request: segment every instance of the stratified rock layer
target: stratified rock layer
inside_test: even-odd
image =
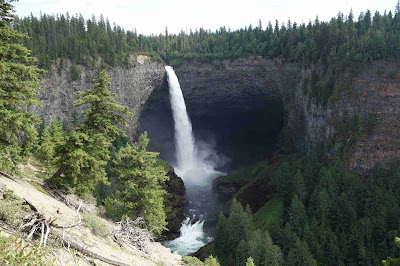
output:
[[[128,118],[129,127],[127,131],[129,137],[135,140],[138,135],[140,126],[139,119],[143,106],[154,89],[160,87],[164,79],[164,65],[145,56],[140,55],[133,60],[133,67],[127,68],[116,67],[105,69],[111,78],[111,86],[109,86],[110,91],[117,94],[117,101],[122,104],[128,106],[130,110],[134,115]],[[74,107],[73,102],[77,100],[78,91],[84,91],[94,87],[94,83],[93,79],[98,78],[99,68],[94,70],[89,67],[79,65],[75,66],[80,70],[81,74],[79,79],[75,81],[71,81],[71,62],[65,60],[66,64],[62,71],[58,71],[54,64],[52,68],[44,78],[42,78],[41,83],[43,90],[39,91],[39,97],[43,104],[42,108],[36,106],[32,107],[32,111],[42,117],[47,122],[51,121],[51,117],[57,116],[68,121],[72,119],[74,112],[79,116],[82,112],[83,106],[79,108]]]

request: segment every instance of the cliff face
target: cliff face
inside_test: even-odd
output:
[[[371,113],[376,117],[377,125],[372,134],[361,136],[348,154],[350,161],[348,167],[367,174],[375,162],[380,161],[386,166],[392,161],[400,157],[400,104],[400,67],[397,63],[374,62],[352,81],[353,97],[344,93],[336,101],[325,106],[319,105],[313,100],[304,95],[302,89],[302,79],[309,75],[309,70],[303,70],[295,64],[282,63],[282,61],[251,57],[233,60],[216,60],[207,63],[194,61],[189,61],[174,68],[180,81],[189,113],[197,139],[209,141],[218,145],[217,149],[232,159],[232,164],[245,165],[260,160],[277,146],[277,136],[283,126],[283,117],[292,142],[297,149],[306,152],[327,140],[334,132],[334,124],[343,114],[346,109],[350,115],[359,113],[365,121]],[[116,67],[107,70],[113,82],[109,89],[118,95],[118,101],[128,106],[135,115],[129,119],[128,135],[134,138],[138,136],[140,125],[148,132],[154,149],[162,152],[163,156],[171,162],[174,154],[173,133],[173,123],[164,68],[163,64],[154,61],[144,56],[139,56],[134,62],[135,67],[125,69]],[[39,93],[43,104],[43,108],[33,107],[33,111],[48,120],[55,115],[65,119],[70,119],[74,110],[79,110],[72,106],[79,90],[85,90],[93,87],[93,78],[97,77],[97,71],[80,66],[82,75],[78,81],[70,81],[70,62],[60,74],[54,67],[42,81],[43,90]]]
[[[166,240],[170,240],[179,237],[180,233],[180,229],[184,218],[183,210],[187,202],[186,189],[182,179],[176,175],[174,170],[171,166],[167,174],[169,180],[165,182],[164,188],[167,192],[164,199],[165,211],[166,215],[166,219],[168,231],[163,231],[163,236],[159,239]]]
[[[293,80],[289,78],[292,72],[282,72],[276,62],[252,58],[234,60],[218,60],[208,63],[189,61],[174,68],[179,80],[184,95],[187,108],[192,124],[196,140],[211,143],[218,152],[231,160],[228,167],[242,167],[259,161],[277,147],[277,137],[283,126],[283,104],[281,92],[284,87],[294,87]],[[173,123],[168,94],[168,87],[164,86],[155,91],[150,98],[141,118],[141,123],[143,130],[148,130],[155,149],[159,150],[164,158],[169,162],[173,156]],[[224,164],[218,160],[217,165]]]
[[[117,101],[124,105],[128,106],[130,110],[134,115],[128,118],[129,127],[127,131],[128,136],[135,139],[138,135],[139,131],[139,117],[144,104],[154,89],[161,86],[164,78],[164,67],[162,63],[154,61],[145,56],[139,56],[135,59],[132,59],[134,67],[127,69],[117,67],[106,69],[111,78],[111,82],[110,91],[117,94]],[[69,60],[62,71],[58,71],[54,65],[41,82],[43,90],[39,91],[39,97],[43,104],[42,108],[33,106],[32,111],[41,116],[48,122],[53,116],[57,116],[63,119],[70,120],[75,110],[80,114],[83,107],[77,108],[73,106],[73,102],[77,100],[78,91],[83,91],[94,87],[93,79],[98,77],[98,69],[94,70],[88,67],[81,66],[77,66],[81,73],[80,77],[77,81],[72,81],[71,76],[71,64]]]
[[[376,162],[382,162],[385,167],[400,157],[400,67],[397,63],[381,62],[374,62],[364,69],[352,82],[352,94],[344,92],[338,99],[325,105],[317,104],[314,99],[310,99],[303,93],[302,84],[302,79],[310,74],[309,70],[302,69],[295,64],[283,63],[277,60],[268,60],[260,58],[247,58],[234,60],[216,60],[209,63],[187,62],[175,68],[178,77],[187,103],[187,107],[195,129],[196,124],[206,125],[220,134],[224,132],[224,128],[239,126],[235,130],[241,127],[250,129],[246,138],[255,138],[262,141],[257,143],[260,147],[266,149],[267,144],[262,142],[263,136],[270,137],[263,126],[271,127],[267,120],[275,119],[279,120],[285,115],[285,124],[292,142],[298,150],[305,152],[322,144],[335,132],[334,124],[341,118],[346,110],[350,116],[358,113],[365,122],[371,114],[376,117],[377,124],[372,133],[362,135],[352,147],[348,153],[349,162],[347,167],[363,174],[368,174]],[[245,143],[246,148],[252,147]],[[262,114],[258,119],[256,114]],[[214,123],[213,117],[218,117]],[[254,118],[253,123],[247,123]]]
[[[374,63],[353,80],[352,86],[358,96],[355,100],[350,97],[341,97],[340,101],[332,109],[332,116],[336,115],[343,110],[347,110],[351,114],[360,114],[366,121],[371,114],[376,117],[376,125],[372,133],[361,136],[350,150],[349,157],[348,167],[362,173],[367,174],[372,168],[375,162],[381,162],[385,168],[390,167],[390,163],[400,159],[400,64],[386,61],[382,61]]]

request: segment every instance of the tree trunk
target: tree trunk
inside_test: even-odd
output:
[[[47,180],[48,183],[52,183],[54,180],[56,178],[60,176],[66,171],[67,167],[66,165],[63,165],[53,174],[54,175]]]
[[[89,250],[87,246],[81,244],[76,241],[65,236],[64,237],[64,241],[68,242],[70,245],[70,247],[75,249],[79,251],[83,254],[87,255],[91,257],[107,263],[111,265],[120,266],[129,266],[129,264],[128,264],[107,258],[99,254]],[[53,232],[59,236],[62,240],[62,233],[59,231],[53,230]]]

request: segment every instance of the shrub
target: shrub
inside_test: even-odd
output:
[[[82,215],[88,228],[96,235],[100,237],[105,238],[111,233],[111,231],[107,224],[100,219],[100,218],[93,214],[89,213],[86,213]]]
[[[81,75],[81,72],[79,68],[78,68],[74,65],[72,65],[70,71],[71,69],[71,77],[72,81],[76,81],[76,80],[80,79]]]
[[[21,239],[13,235],[8,237],[4,236],[0,236],[0,260],[2,263],[2,265],[53,265],[45,259],[46,252],[44,249],[40,249],[37,245],[30,244],[25,242]]]
[[[391,79],[395,79],[397,75],[398,74],[394,71],[391,71],[387,74],[387,78]]]
[[[195,257],[188,256],[184,256],[186,257],[182,257],[184,258],[182,259],[185,264],[185,265],[194,266],[200,266],[204,265],[202,261]]]
[[[23,206],[21,205],[22,201],[19,197],[14,194],[11,190],[6,189],[3,194],[4,200],[0,200],[0,220],[4,221],[10,225],[14,227],[17,227],[22,224],[22,218],[25,213],[24,210]]]
[[[218,262],[217,258],[212,257],[214,256],[210,256],[204,261],[204,265],[207,266],[220,266],[220,264]]]
[[[186,256],[182,259],[185,264],[185,265],[194,266],[220,266],[217,259],[212,256],[209,256],[204,262],[204,263],[199,259],[195,257],[187,256]]]

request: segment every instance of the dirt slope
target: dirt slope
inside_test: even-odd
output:
[[[109,259],[118,261],[125,264],[134,265],[181,265],[181,257],[177,254],[172,254],[169,249],[165,248],[159,243],[150,243],[148,247],[150,251],[150,256],[141,252],[129,252],[121,248],[110,239],[103,239],[96,236],[87,228],[83,225],[69,229],[68,232],[69,236],[84,244],[88,250],[99,254]],[[6,185],[7,189],[13,190],[16,195],[29,201],[34,205],[47,217],[57,218],[57,223],[61,225],[68,225],[76,222],[78,218],[74,209],[46,194],[37,190],[35,187],[25,180],[16,179],[15,181],[0,175],[0,183]],[[72,256],[66,249],[56,248],[54,251],[55,265],[94,265],[89,262],[93,261],[98,265],[109,265],[103,262],[89,258],[84,258],[79,256]],[[118,229],[116,225],[108,221],[103,219],[112,230]]]

